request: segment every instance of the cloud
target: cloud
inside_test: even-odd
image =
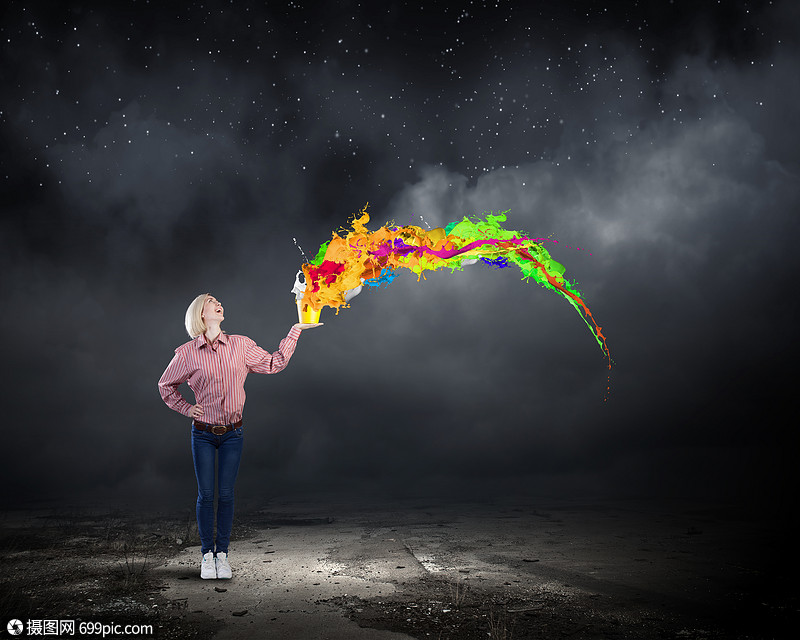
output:
[[[507,483],[573,491],[594,487],[691,488],[680,467],[690,463],[694,478],[722,487],[741,450],[780,440],[780,416],[788,413],[786,361],[794,357],[795,212],[800,210],[796,157],[798,134],[791,121],[798,92],[792,52],[777,51],[767,72],[700,55],[678,57],[665,78],[654,78],[635,50],[611,44],[617,74],[572,96],[575,80],[559,75],[546,89],[563,110],[543,133],[520,103],[504,109],[514,120],[489,153],[469,155],[477,140],[468,127],[492,101],[490,91],[446,127],[424,124],[430,107],[385,99],[396,77],[369,92],[387,104],[385,129],[360,126],[358,83],[292,66],[303,102],[332,87],[336,92],[307,110],[308,118],[270,138],[272,123],[246,107],[264,89],[265,112],[281,107],[282,98],[252,72],[231,72],[229,99],[242,118],[214,121],[202,106],[213,83],[223,83],[231,67],[204,68],[176,94],[179,64],[143,78],[128,68],[122,79],[141,89],[136,100],[118,104],[80,139],[56,140],[37,123],[54,108],[45,102],[28,105],[34,124],[19,116],[17,142],[29,135],[47,146],[48,175],[59,186],[48,201],[16,204],[14,221],[3,220],[4,264],[10,309],[4,317],[12,415],[33,428],[11,431],[12,448],[35,449],[34,435],[47,443],[33,462],[17,458],[6,469],[28,497],[67,490],[85,496],[136,486],[192,488],[184,420],[167,412],[154,385],[181,340],[184,306],[200,291],[213,290],[231,314],[228,328],[273,349],[294,318],[289,290],[300,261],[292,236],[310,253],[374,193],[372,228],[386,221],[436,226],[486,211],[509,211],[508,227],[559,240],[551,249],[580,287],[605,331],[616,363],[610,400],[603,404],[606,376],[602,354],[572,308],[560,297],[519,280],[519,273],[476,265],[460,274],[436,273],[419,283],[409,272],[384,289],[364,293],[337,316],[326,310],[325,327],[303,337],[291,367],[281,376],[248,380],[248,468],[241,480],[252,487],[348,483],[393,488]],[[516,96],[530,90],[530,105],[550,72],[519,69],[510,84]],[[68,476],[87,449],[105,452],[82,467],[69,488],[54,485],[53,478]],[[476,177],[441,158],[449,155],[473,166],[506,164]],[[328,141],[339,124],[352,129],[359,159],[341,139]],[[404,185],[406,158],[417,157],[418,177]],[[101,89],[87,72],[82,103]]]

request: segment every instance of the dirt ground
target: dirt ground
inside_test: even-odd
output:
[[[463,504],[428,501],[368,502],[327,497],[278,499],[237,512],[230,554],[234,575],[231,581],[199,579],[200,548],[192,508],[182,514],[135,514],[98,510],[4,512],[0,533],[5,551],[0,579],[0,620],[63,619],[153,625],[156,638],[384,639],[425,638],[461,640],[546,638],[679,639],[750,639],[795,638],[800,618],[795,558],[788,554],[790,535],[777,519],[727,508],[680,504],[570,502],[526,499]]]

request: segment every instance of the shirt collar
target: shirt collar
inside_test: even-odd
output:
[[[198,350],[204,347],[210,346],[206,340],[205,335],[201,333],[195,340],[195,345]],[[223,331],[217,338],[217,342],[221,344],[227,344],[227,336]]]

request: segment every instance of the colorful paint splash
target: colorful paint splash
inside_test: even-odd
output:
[[[350,230],[342,229],[341,234],[333,232],[332,239],[322,245],[312,261],[301,266],[306,283],[300,283],[299,274],[293,290],[302,307],[315,311],[327,306],[337,310],[349,306],[349,300],[367,287],[386,285],[396,277],[398,268],[406,268],[424,279],[424,272],[442,269],[462,270],[464,266],[480,261],[495,268],[505,268],[516,265],[522,273],[522,279],[534,281],[564,297],[577,311],[591,331],[606,356],[610,370],[612,361],[602,329],[596,322],[576,285],[564,278],[565,266],[553,260],[543,245],[547,242],[558,243],[554,240],[527,237],[523,232],[507,230],[500,225],[506,221],[506,212],[471,221],[467,218],[449,224],[444,228],[423,229],[415,225],[399,226],[388,224],[375,231],[369,231],[366,226],[370,219],[366,205],[354,218]]]

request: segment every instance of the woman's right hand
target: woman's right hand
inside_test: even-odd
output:
[[[193,419],[202,417],[203,413],[204,413],[203,408],[200,404],[196,404],[191,407],[189,416],[193,418]]]

